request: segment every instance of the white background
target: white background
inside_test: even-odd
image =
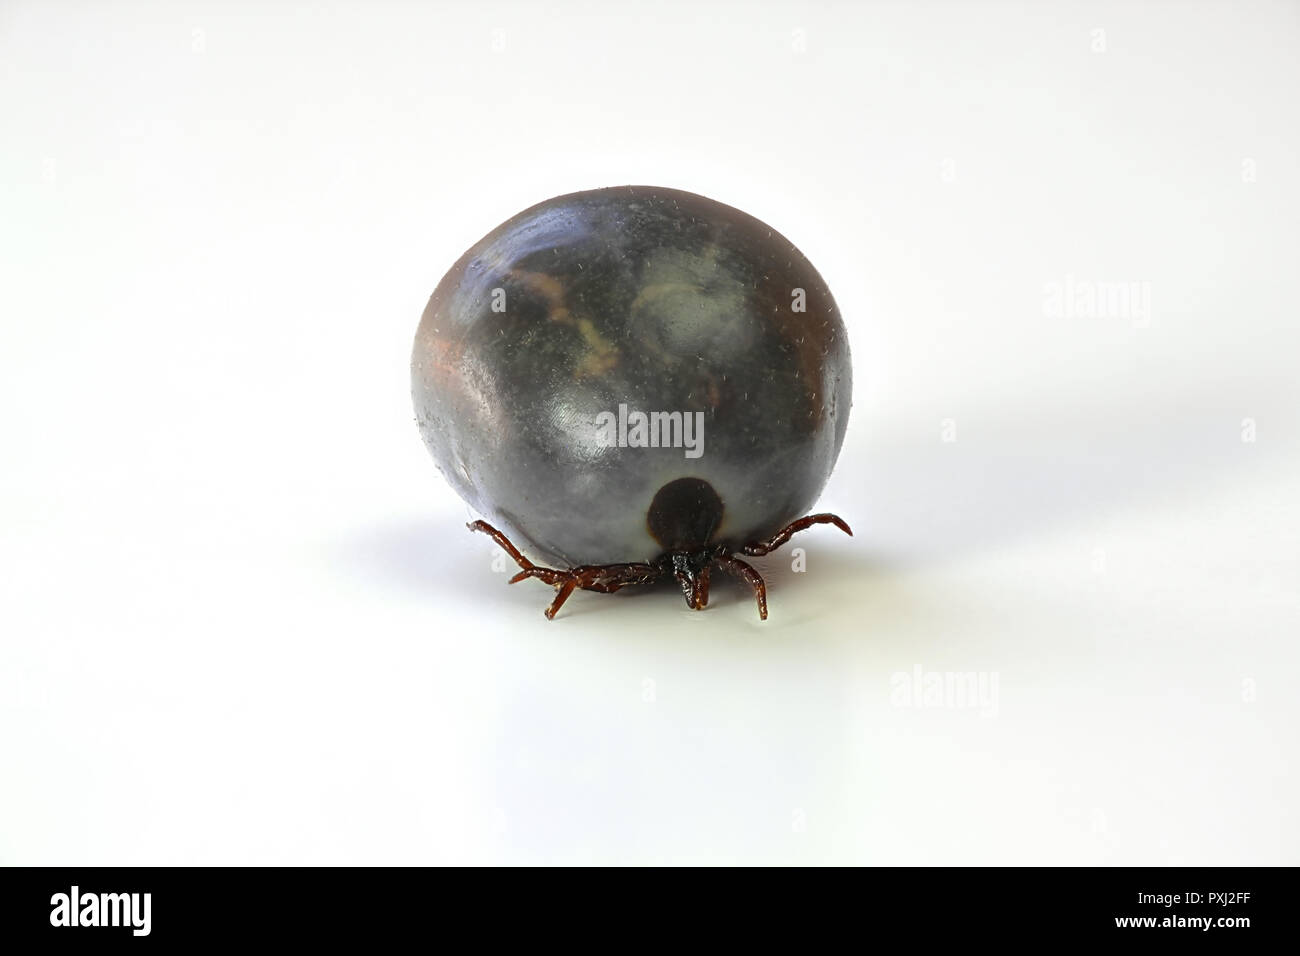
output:
[[[1297,768],[1300,511],[1298,8],[1293,4],[365,4],[7,3],[0,8],[0,863],[19,864],[474,862],[1300,863]],[[626,183],[673,185],[738,206],[782,230],[819,266],[849,322],[857,388],[845,449],[820,506],[848,518],[854,539],[824,527],[801,535],[809,570],[793,574],[788,551],[764,560],[773,614],[764,624],[739,586],[718,584],[707,612],[691,613],[676,592],[575,596],[551,624],[540,614],[552,592],[533,581],[510,587],[419,443],[409,399],[409,347],[428,293],[461,251],[518,209],[565,191]],[[1150,308],[1058,314],[1049,295],[1066,284],[1137,283]],[[906,697],[915,675],[976,674],[984,699]]]

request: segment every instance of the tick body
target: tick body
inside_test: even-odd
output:
[[[824,514],[803,518],[826,483],[843,441],[852,394],[848,339],[830,291],[807,259],[779,233],[743,212],[697,195],[664,188],[635,186],[593,190],[550,199],[511,218],[474,245],[442,279],[426,307],[416,337],[412,362],[413,398],[421,435],[441,472],[469,505],[487,518],[469,526],[492,536],[522,568],[513,580],[535,577],[559,590],[546,616],[551,617],[575,589],[609,591],[666,578],[677,579],[691,608],[706,606],[711,568],[723,570],[749,583],[766,618],[763,580],[739,555],[764,554],[810,523],[832,523],[851,534],[843,520]],[[516,546],[557,566],[534,565]]]

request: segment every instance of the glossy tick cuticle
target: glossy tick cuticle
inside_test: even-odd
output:
[[[424,312],[412,356],[412,393],[422,436],[443,475],[471,506],[487,517],[468,526],[493,538],[521,568],[510,583],[533,577],[558,589],[546,615],[550,619],[576,589],[611,592],[633,585],[676,579],[690,608],[707,606],[712,570],[723,570],[752,588],[761,618],[767,617],[763,577],[740,556],[766,554],[812,524],[831,523],[851,535],[848,525],[832,514],[804,515],[822,490],[842,446],[851,398],[851,364],[843,322],[824,280],[789,241],[754,217],[704,197],[667,188],[631,186],[578,192],[543,202],[502,223],[467,252],[439,283]],[[533,564],[510,539],[556,565]]]

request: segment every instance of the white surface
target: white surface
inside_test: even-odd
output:
[[[1297,57],[1300,19],[1294,4],[645,5],[636,12],[558,5],[27,4],[0,7],[0,390],[0,862],[14,864],[461,862],[1300,863],[1297,769],[1300,505]],[[408,398],[408,349],[427,295],[454,258],[492,226],[530,203],[574,189],[633,182],[675,185],[736,205],[782,229],[820,267],[849,322],[858,385],[846,448],[822,503],[854,524],[853,540],[824,527],[801,536],[809,571],[791,574],[788,551],[766,559],[773,616],[760,625],[748,595],[721,584],[707,613],[690,613],[678,594],[576,595],[553,624],[541,617],[551,591],[531,581],[509,588],[419,443]],[[1046,288],[1064,282],[1146,282],[1149,315],[1050,316]],[[972,706],[906,706],[900,685],[916,671],[984,674],[986,698]]]

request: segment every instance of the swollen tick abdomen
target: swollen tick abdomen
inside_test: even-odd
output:
[[[851,534],[847,524],[829,513],[804,516],[826,484],[844,439],[851,399],[850,353],[843,323],[827,285],[801,252],[771,227],[736,209],[691,193],[656,187],[630,186],[573,193],[535,205],[500,225],[467,251],[440,282],[426,307],[416,337],[412,362],[413,396],[420,432],[439,469],[468,504],[487,518],[469,526],[490,535],[521,566],[512,583],[532,576],[559,589],[546,614],[551,618],[575,589],[609,592],[666,578],[676,579],[692,609],[707,605],[711,568],[733,574],[753,587],[761,618],[767,617],[764,580],[740,555],[765,555],[811,524],[830,523]],[[515,544],[560,566],[536,566]]]

